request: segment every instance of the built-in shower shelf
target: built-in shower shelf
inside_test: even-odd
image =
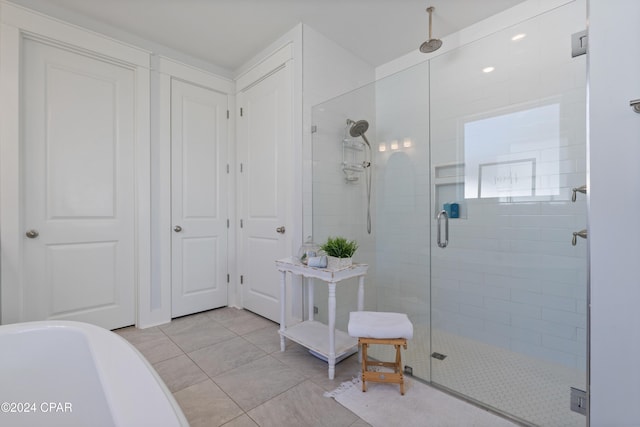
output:
[[[442,209],[444,204],[454,202],[459,204],[459,218],[453,219],[467,219],[467,211],[464,196],[464,178],[465,172],[463,163],[453,163],[449,164],[435,165],[433,169],[433,181],[434,219]]]

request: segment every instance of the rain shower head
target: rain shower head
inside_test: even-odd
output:
[[[353,137],[362,137],[365,142],[369,148],[371,148],[369,142],[366,137],[365,134],[369,127],[369,123],[365,120],[354,121],[350,119],[347,119],[347,125],[350,125],[349,134]]]
[[[352,137],[358,137],[363,135],[368,129],[369,125],[367,121],[365,120],[354,121],[349,119],[347,124],[351,125],[349,132]]]
[[[438,39],[434,39],[432,36],[432,14],[435,8],[431,6],[426,9],[429,14],[429,39],[421,44],[420,49],[421,53],[430,53],[435,51],[442,46],[442,41]]]

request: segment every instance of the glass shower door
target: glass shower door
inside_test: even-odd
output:
[[[585,426],[585,416],[569,410],[570,387],[586,391],[587,253],[581,230],[586,229],[586,199],[581,187],[586,183],[585,107],[586,103],[586,56],[571,58],[570,35],[585,28],[584,3],[574,2],[430,60],[431,216],[431,382],[531,424]]]

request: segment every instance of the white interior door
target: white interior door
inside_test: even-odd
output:
[[[241,163],[240,179],[241,197],[241,254],[240,265],[243,307],[274,321],[279,321],[279,275],[276,270],[274,260],[291,255],[286,251],[290,244],[286,229],[287,215],[291,204],[290,177],[292,168],[291,161],[291,113],[292,109],[291,66],[285,66],[239,94],[238,101],[243,113],[239,119],[239,159]]]
[[[24,236],[22,271],[22,320],[66,319],[90,322],[110,329],[135,323],[135,286],[136,282],[134,186],[135,182],[134,145],[135,140],[134,111],[135,76],[133,70],[96,58],[36,41],[25,39],[23,47],[22,85],[23,115],[23,153],[21,157],[23,188],[22,220]]]
[[[227,95],[195,85],[172,79],[171,100],[172,210],[172,318],[227,305],[227,242],[228,238],[227,215]]]

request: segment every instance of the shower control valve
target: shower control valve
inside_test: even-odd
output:
[[[585,229],[582,230],[577,232],[573,232],[572,243],[573,247],[577,245],[577,237],[582,237],[580,238],[586,239],[587,237],[587,230]]]

